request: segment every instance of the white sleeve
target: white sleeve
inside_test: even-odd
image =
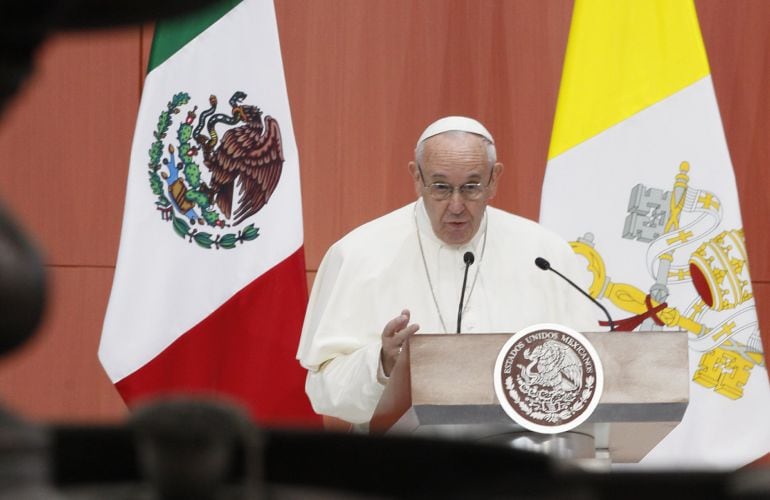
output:
[[[309,370],[306,382],[306,391],[314,409],[317,413],[336,417],[355,424],[369,422],[385,387],[377,379],[380,355],[380,344],[370,344],[346,355],[340,355],[325,363],[317,371]]]
[[[358,276],[355,264],[351,265],[343,246],[335,244],[326,254],[319,269],[310,298],[297,356],[301,363],[308,371],[306,382],[306,392],[315,411],[320,414],[332,416],[353,423],[369,422],[384,388],[377,377],[381,347],[380,330],[382,326],[373,324],[370,303],[372,294]]]

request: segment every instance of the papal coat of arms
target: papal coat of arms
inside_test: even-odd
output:
[[[585,258],[593,280],[588,292],[597,299],[608,299],[614,306],[632,315],[614,323],[620,331],[676,329],[689,332],[689,348],[699,355],[698,366],[691,378],[694,382],[720,395],[733,400],[743,397],[743,390],[754,366],[765,366],[742,228],[722,228],[723,211],[722,202],[714,192],[689,186],[690,163],[681,162],[671,190],[637,184],[630,192],[627,214],[622,232],[623,238],[647,246],[645,267],[649,283],[625,283],[611,279],[593,233],[587,233],[570,243],[575,252]]]
[[[237,90],[230,98],[228,112],[218,112],[218,98],[214,95],[209,96],[208,107],[198,114],[198,105],[190,107],[190,97],[185,91],[175,94],[160,114],[149,154],[149,181],[153,194],[157,196],[156,205],[164,220],[169,221],[177,234],[204,248],[233,249],[237,244],[256,239],[260,231],[252,223],[244,224],[267,203],[278,185],[284,161],[279,123],[270,116],[264,116],[258,107],[242,103],[248,95]],[[184,120],[177,126],[175,137],[167,137],[176,116],[181,114],[187,108]]]

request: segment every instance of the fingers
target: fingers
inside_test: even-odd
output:
[[[420,326],[416,324],[411,324],[402,329],[395,333],[393,337],[394,341],[397,341],[398,346],[402,347],[407,338],[417,332]]]
[[[385,375],[389,376],[403,345],[407,338],[415,333],[419,330],[419,325],[415,324],[409,324],[410,316],[409,310],[404,309],[399,316],[389,321],[383,329],[381,337],[382,341],[381,356],[381,361]]]
[[[408,310],[403,310],[402,314],[388,322],[382,332],[382,341],[384,349],[392,350],[401,346],[405,340],[419,329],[419,325],[414,324],[409,325],[410,314]]]
[[[393,319],[388,322],[383,330],[382,335],[384,341],[386,337],[392,337],[400,330],[404,329],[408,324],[409,318],[409,314],[407,310],[405,315],[403,311],[401,315],[400,315]]]

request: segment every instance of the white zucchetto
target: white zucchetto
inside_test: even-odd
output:
[[[494,139],[490,133],[481,123],[474,119],[460,116],[447,116],[439,119],[429,125],[424,131],[418,140],[417,145],[429,138],[442,133],[450,131],[458,131],[472,133],[483,137],[494,144]]]

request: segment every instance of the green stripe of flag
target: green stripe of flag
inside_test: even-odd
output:
[[[234,8],[242,0],[223,0],[212,5],[189,14],[178,17],[171,20],[161,22],[156,25],[147,71],[148,73],[161,64],[194,38]]]

